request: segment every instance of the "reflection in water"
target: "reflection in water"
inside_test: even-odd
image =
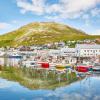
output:
[[[73,83],[67,86],[63,87],[57,88],[54,90],[30,90],[20,85],[16,82],[11,82],[4,79],[0,79],[0,100],[100,100],[100,91],[99,87],[100,83],[100,77],[95,75],[95,77],[93,74],[92,76],[88,76],[84,79],[75,83]]]
[[[84,79],[80,81],[76,82],[64,87],[57,88],[54,90],[44,90],[46,89],[40,90],[41,89],[37,90],[28,90],[30,89],[26,88],[25,87],[20,85],[19,83],[15,82],[8,81],[4,79],[0,79],[0,100],[100,100],[100,74],[94,74],[90,76],[88,76]],[[17,58],[9,58],[6,60],[6,64],[11,66],[18,66],[18,64],[21,59]],[[4,65],[5,63],[5,62],[4,58],[0,58],[0,65]]]

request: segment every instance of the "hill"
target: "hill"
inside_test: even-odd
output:
[[[31,23],[20,28],[12,32],[10,32],[0,36],[0,46],[13,46],[28,45],[39,44],[43,44],[55,42],[61,41],[74,40],[90,39],[93,39],[100,38],[100,36],[91,36],[79,30],[73,28],[66,25],[61,24],[53,22],[33,22],[35,23]]]

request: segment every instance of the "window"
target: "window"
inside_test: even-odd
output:
[[[86,52],[86,50],[83,51]]]
[[[89,52],[89,50],[86,51]]]

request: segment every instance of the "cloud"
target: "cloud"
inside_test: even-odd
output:
[[[17,0],[17,6],[21,8],[21,13],[32,12],[34,14],[47,16],[47,18],[51,18],[49,17],[54,18],[52,17],[56,18],[57,15],[59,19],[60,18],[64,19],[69,18],[78,18],[82,16],[88,12],[92,15],[96,15],[95,11],[96,10],[96,12],[100,12],[97,9],[94,8],[99,4],[100,4],[100,0],[58,0],[57,4],[56,2],[51,4],[47,1],[49,0],[31,0],[31,2],[30,2],[27,0]],[[91,12],[92,10],[92,14]]]
[[[100,96],[95,96],[93,100],[100,100]]]
[[[16,24],[16,23],[20,22],[16,20],[12,20],[12,23]]]
[[[0,89],[8,88],[12,87],[12,86],[11,82],[4,80],[6,79],[1,79],[0,77]]]
[[[13,20],[12,19],[11,24],[20,24],[22,22],[19,20]]]
[[[91,26],[90,19],[90,18],[89,14],[84,14],[82,17],[83,21],[84,19],[85,25],[87,27]]]
[[[19,8],[20,6],[21,10],[21,14],[22,12],[23,14],[29,11],[33,13],[41,15],[42,13],[43,15],[44,9],[45,4],[44,6],[45,1],[43,0],[30,0],[33,2],[29,3],[28,1],[24,0],[17,0],[17,4]]]
[[[72,94],[74,93],[70,94],[72,95],[68,94],[64,94],[61,99],[62,100],[87,100],[87,98],[77,93]]]
[[[98,16],[100,15],[100,9],[98,8],[94,8],[96,9],[91,10],[91,13],[93,17]]]
[[[100,29],[97,29],[95,32],[95,34],[100,35]]]
[[[5,29],[10,26],[10,24],[2,22],[0,22],[0,29]]]

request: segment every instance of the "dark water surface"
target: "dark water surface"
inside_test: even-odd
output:
[[[96,74],[90,76],[88,76],[84,79],[80,81],[76,82],[64,87],[60,87],[55,89],[56,90],[29,90],[28,88],[24,88],[26,87],[20,85],[19,83],[5,80],[5,79],[0,78],[0,100],[100,100],[100,76]]]

